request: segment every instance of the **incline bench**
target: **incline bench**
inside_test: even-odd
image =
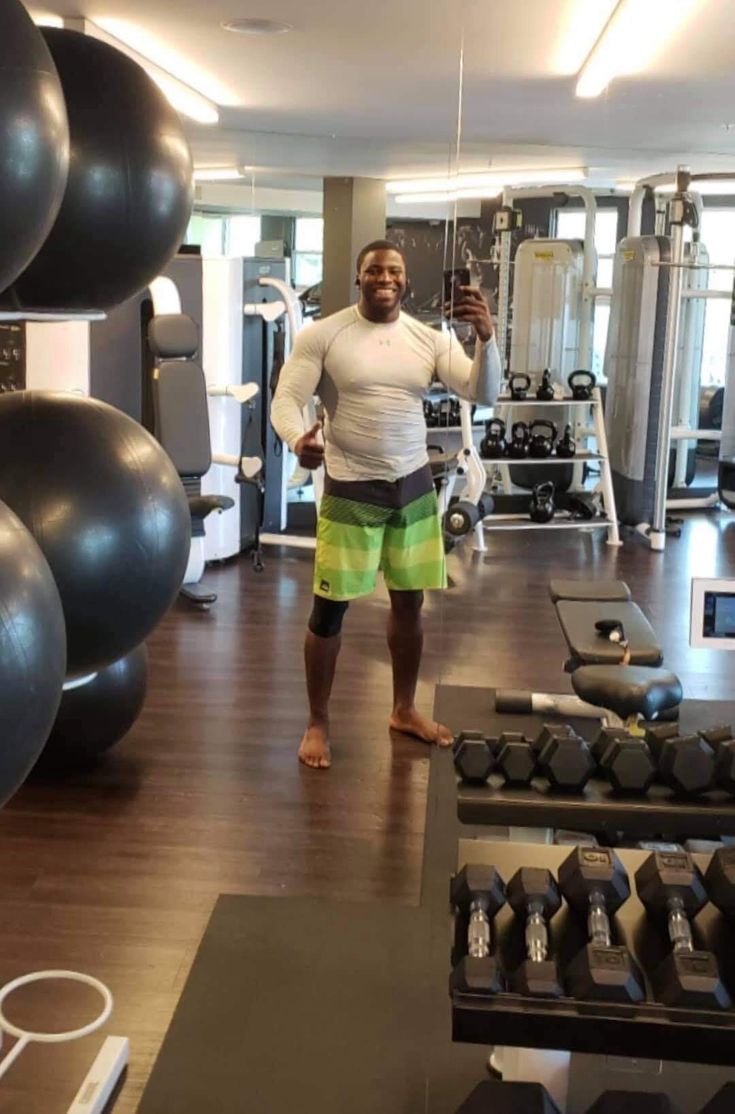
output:
[[[638,605],[632,602],[628,586],[623,581],[597,581],[552,580],[548,588],[570,654],[564,668],[570,675],[575,696],[499,690],[496,695],[496,711],[511,713],[536,713],[567,718],[577,716],[596,718],[609,725],[634,725],[637,721],[676,717],[683,695],[681,684],[676,675],[662,667],[663,653],[652,627]]]

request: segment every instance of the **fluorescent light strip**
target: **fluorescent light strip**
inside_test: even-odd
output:
[[[197,167],[194,171],[194,181],[220,181],[239,180],[245,177],[237,167]]]
[[[691,182],[689,189],[691,193],[697,193],[701,196],[728,196],[735,195],[735,180],[722,179],[718,180],[696,180]],[[616,191],[623,193],[631,193],[636,183],[629,181],[621,181],[616,184]],[[653,190],[658,194],[674,194],[676,185],[671,184],[656,185]]]
[[[666,43],[704,0],[620,0],[580,72],[576,92],[577,97],[588,98],[599,96],[615,77],[642,72],[647,68]]]
[[[129,57],[144,69],[151,78],[159,87],[171,104],[179,113],[201,124],[213,125],[219,123],[219,111],[216,104],[199,92],[161,68],[149,59],[91,21],[82,20],[84,33],[108,44]]]
[[[428,194],[449,193],[453,195],[459,192],[469,190],[473,191],[473,196],[493,196],[506,187],[533,185],[571,184],[584,180],[587,175],[586,168],[572,167],[543,170],[536,169],[499,171],[492,174],[463,174],[442,178],[414,179],[387,181],[386,192],[393,194]]]

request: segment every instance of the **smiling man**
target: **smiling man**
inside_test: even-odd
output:
[[[387,636],[393,671],[393,707],[389,727],[431,744],[450,745],[451,731],[421,715],[414,704],[423,646],[421,615],[424,590],[445,588],[446,576],[442,531],[427,450],[423,398],[435,377],[461,398],[491,405],[497,396],[501,377],[500,360],[488,306],[477,289],[461,286],[452,317],[473,325],[477,338],[474,360],[469,359],[454,336],[431,329],[400,311],[407,285],[405,261],[400,251],[387,241],[375,241],[361,251],[357,261],[358,303],[302,330],[280,375],[271,411],[272,426],[307,469],[325,463],[325,487],[319,515],[313,589],[314,601],[306,637],[305,658],[310,715],[298,757],[307,766],[324,769],[331,765],[328,706],[340,646],[342,622],[350,600],[371,593],[381,570],[391,599]],[[306,431],[302,410],[315,393],[321,398],[327,416],[322,438],[319,424]]]

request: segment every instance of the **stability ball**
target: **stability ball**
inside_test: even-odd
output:
[[[18,307],[74,310],[111,308],[146,287],[174,255],[185,234],[193,202],[192,157],[177,114],[157,86],[137,63],[107,44],[74,31],[46,28],[42,31],[57,67],[66,102],[71,139],[71,155],[68,182],[58,217],[45,243],[11,291]]]
[[[65,672],[66,654],[65,628],[61,601],[49,567],[40,549],[25,526],[8,507],[0,502],[0,803],[4,803],[22,783],[41,752],[53,724],[61,698]]]
[[[70,678],[92,673],[122,658],[147,637],[175,599],[187,565],[190,542],[190,515],[183,486],[168,456],[150,434],[124,413],[105,403],[69,394],[41,391],[25,391],[0,394],[0,494],[33,534],[47,559],[61,596],[67,631],[67,673]]]
[[[118,661],[99,671],[92,680],[64,692],[54,725],[43,753],[43,764],[70,766],[91,760],[117,743],[130,729],[142,711],[146,695],[148,674],[148,654],[144,643]]]
[[[0,291],[4,290],[28,265],[45,240],[59,211],[67,178],[69,158],[69,129],[61,84],[46,43],[19,0],[3,0],[0,12],[0,40],[3,46],[0,61],[0,200]]]

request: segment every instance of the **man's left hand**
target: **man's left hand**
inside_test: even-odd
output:
[[[455,302],[451,310],[452,319],[472,325],[480,341],[484,343],[490,340],[495,334],[489,308],[487,302],[478,288],[470,286],[459,286],[457,289],[460,296]]]

